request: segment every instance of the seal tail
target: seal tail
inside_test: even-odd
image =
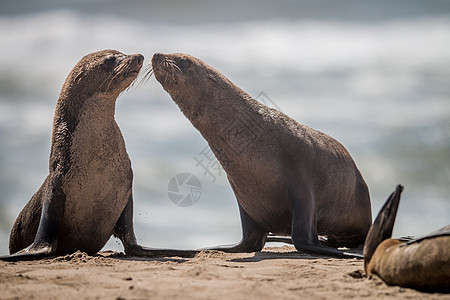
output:
[[[396,189],[389,197],[381,209],[376,218],[367,235],[363,251],[364,259],[364,263],[365,267],[369,263],[371,259],[373,254],[380,243],[385,240],[391,237],[400,200],[400,196],[403,190],[403,186],[397,185]]]

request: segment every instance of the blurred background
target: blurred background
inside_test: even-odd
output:
[[[0,0],[0,255],[7,253],[9,231],[18,213],[47,176],[52,122],[56,100],[66,76],[81,57],[90,52],[110,48],[127,53],[142,53],[148,64],[154,52],[180,52],[192,54],[218,69],[246,92],[271,106],[277,107],[298,121],[335,137],[348,148],[369,185],[374,217],[397,183],[405,186],[394,235],[420,235],[450,224],[450,1],[428,0],[335,1],[331,0],[231,1],[148,1],[92,0],[88,1],[46,0],[8,1]],[[120,97],[117,103],[116,118],[124,136],[134,172],[135,225],[139,243],[156,247],[197,248],[237,242],[242,237],[236,200],[223,172],[216,168],[206,171],[195,161],[202,157],[207,144],[153,77],[144,86],[131,89]],[[175,205],[168,198],[168,183],[179,173],[193,174],[201,183],[201,194],[194,206],[182,207]],[[123,251],[119,241],[112,238],[104,248]]]

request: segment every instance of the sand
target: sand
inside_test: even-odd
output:
[[[202,251],[193,258],[181,258],[177,257],[145,259],[125,257],[119,253],[108,251],[92,256],[79,252],[70,255],[36,261],[16,262],[0,262],[0,299],[166,299],[171,298],[188,299],[321,299],[450,299],[450,295],[421,293],[412,289],[388,286],[377,278],[367,279],[363,274],[363,261],[355,259],[339,259],[299,254],[290,246],[271,248],[265,248],[261,253],[229,254],[217,251]]]

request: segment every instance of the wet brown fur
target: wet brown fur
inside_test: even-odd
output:
[[[327,135],[299,123],[281,112],[261,104],[232,83],[228,78],[201,60],[185,54],[154,54],[152,61],[155,76],[189,120],[200,132],[207,141],[226,172],[241,209],[241,218],[249,216],[252,226],[243,223],[243,229],[251,227],[266,237],[268,232],[284,235],[296,236],[295,229],[301,231],[299,240],[304,239],[318,245],[317,234],[328,235],[328,244],[334,246],[344,245],[355,246],[363,243],[371,222],[371,211],[368,189],[364,180],[348,152],[339,142]],[[254,245],[237,249],[244,251],[255,251],[264,245],[265,237],[251,237],[251,231],[248,238],[254,240]],[[293,208],[296,201],[300,204]],[[297,226],[292,227],[293,221]]]

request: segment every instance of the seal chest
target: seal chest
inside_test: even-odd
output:
[[[73,135],[72,146],[71,168],[66,177],[65,183],[62,188],[67,197],[62,230],[66,231],[65,236],[72,240],[78,238],[81,245],[84,241],[88,243],[85,247],[102,248],[112,234],[115,223],[110,220],[118,220],[131,195],[132,177],[131,163],[126,151],[124,141],[119,128],[109,112],[105,109],[110,105],[111,99],[98,97],[93,97],[87,100],[81,110],[79,122]],[[86,235],[91,236],[91,241],[86,240]]]

